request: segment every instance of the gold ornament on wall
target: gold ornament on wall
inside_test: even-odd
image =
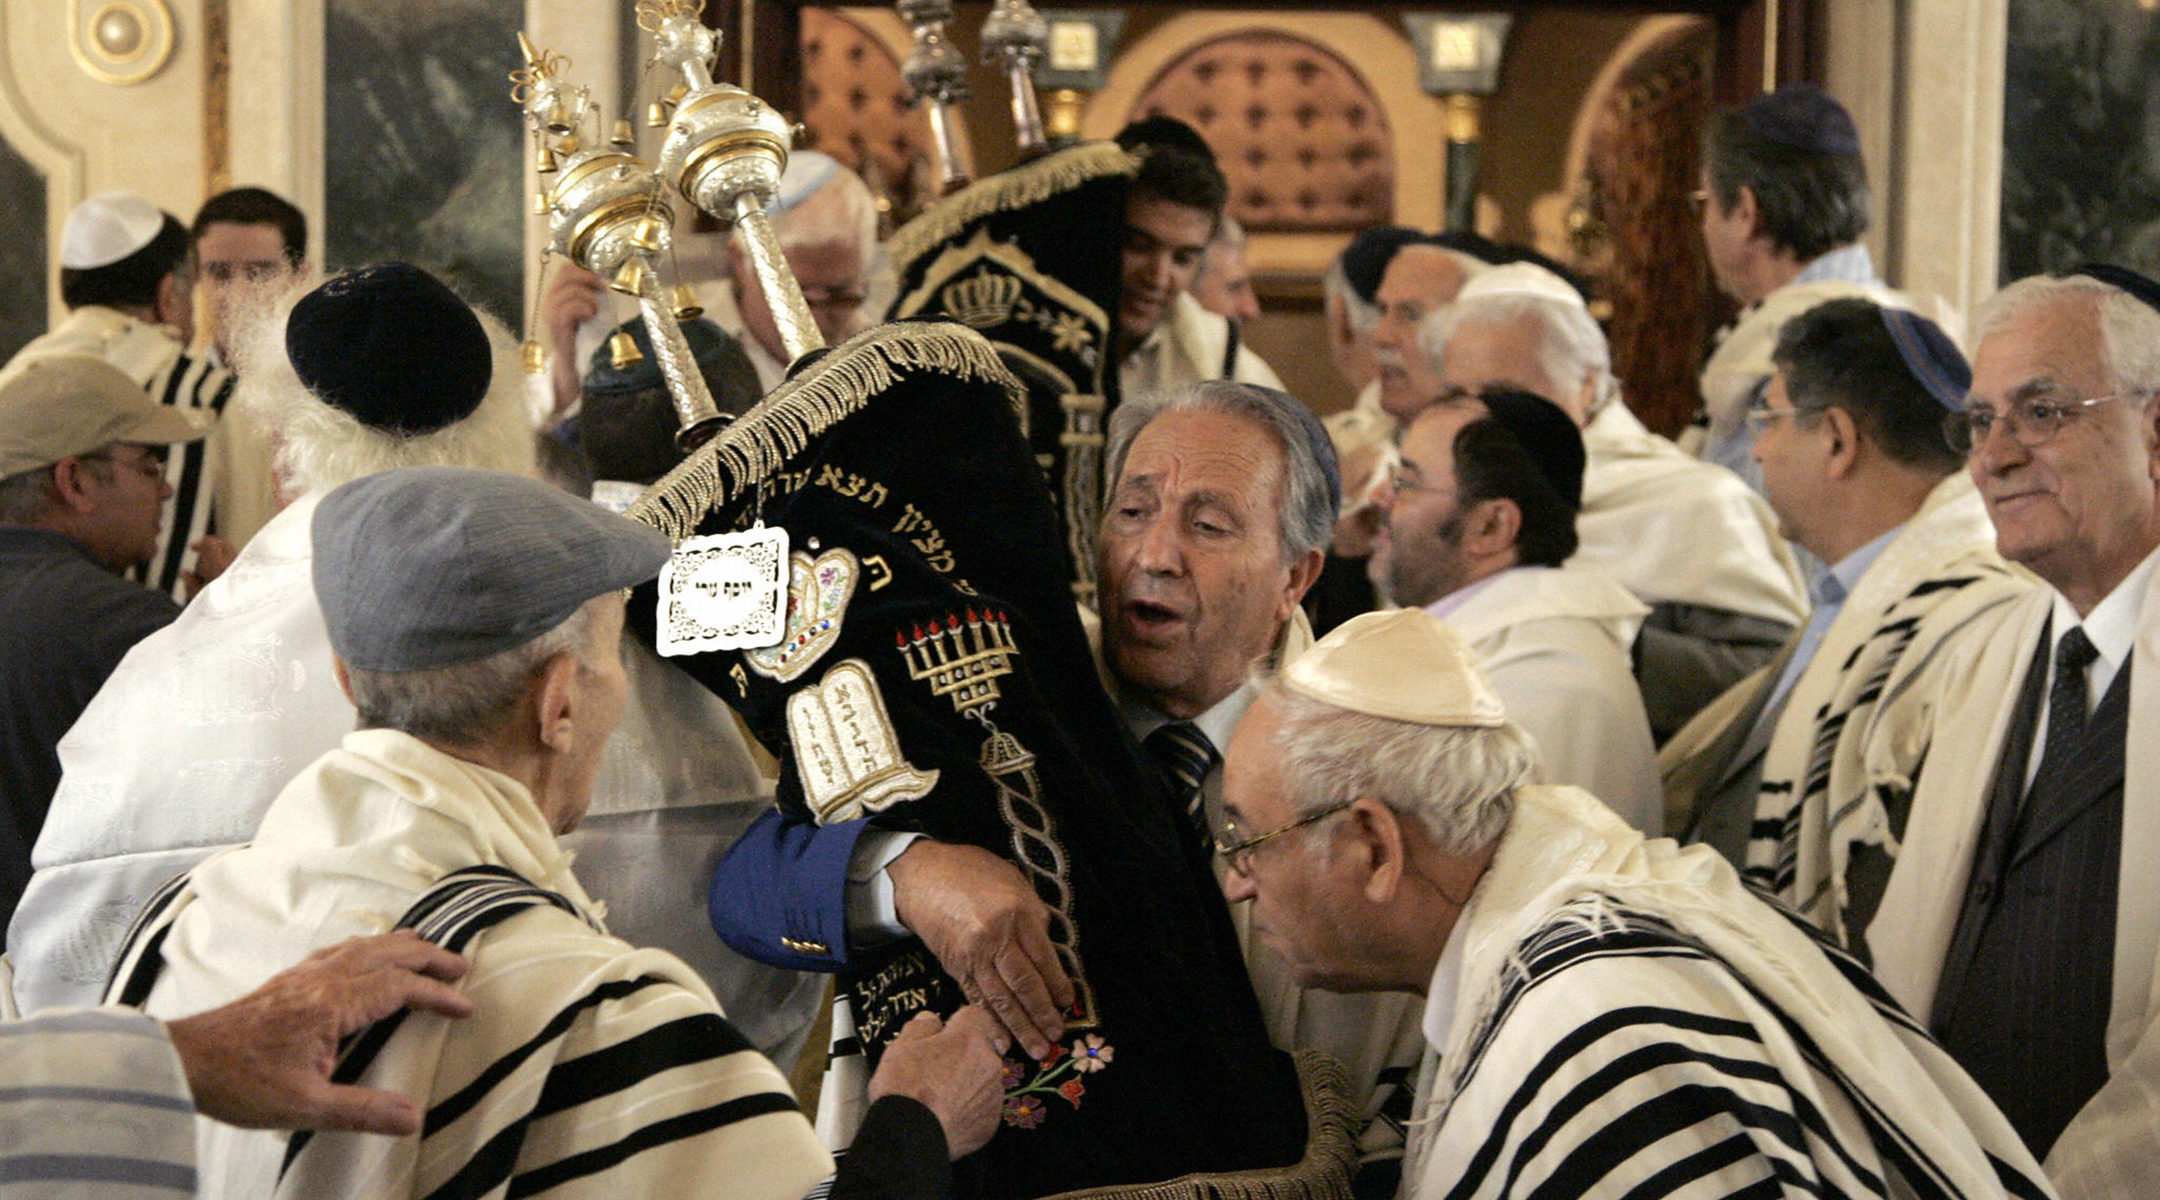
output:
[[[170,61],[175,41],[175,21],[166,0],[70,0],[69,50],[76,63],[88,76],[117,87],[142,83],[155,75]]]

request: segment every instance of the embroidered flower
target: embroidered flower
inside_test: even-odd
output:
[[[1046,1070],[1055,1066],[1067,1053],[1066,1049],[1062,1044],[1053,1042],[1048,1050],[1040,1061],[1040,1066]]]
[[[1007,1058],[1002,1064],[1002,1082],[1004,1090],[1009,1092],[1024,1085],[1027,1079],[1027,1068]]]
[[[1084,1082],[1077,1078],[1069,1080],[1059,1087],[1059,1094],[1077,1108],[1080,1104],[1081,1097],[1085,1092]]]
[[[1083,1074],[1101,1070],[1112,1061],[1114,1049],[1099,1034],[1089,1034],[1082,1040],[1075,1041],[1071,1047],[1075,1068]]]
[[[1046,1118],[1046,1110],[1041,1099],[1033,1095],[1007,1099],[1001,1116],[1005,1124],[1025,1129],[1031,1129],[1040,1125]]]

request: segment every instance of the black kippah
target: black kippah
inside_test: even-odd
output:
[[[286,352],[301,382],[318,398],[372,427],[402,434],[426,433],[452,425],[477,410],[492,380],[492,355],[487,335],[472,310],[434,276],[408,264],[391,262],[335,277],[299,300],[292,310],[285,336]]]
[[[1857,156],[1861,151],[1857,129],[1844,107],[1817,86],[1801,83],[1786,85],[1749,103],[1740,111],[1741,118],[1752,131],[1766,140],[1809,153],[1834,156]]]
[[[2123,266],[2094,262],[2079,265],[2068,274],[2087,276],[2109,284],[2125,292],[2146,305],[2160,312],[2160,282]]]
[[[1116,144],[1129,152],[1142,147],[1174,148],[1194,153],[1211,162],[1215,160],[1214,152],[1202,135],[1190,125],[1174,117],[1155,115],[1127,124],[1115,137]]]
[[[1399,226],[1382,226],[1363,231],[1356,235],[1341,253],[1340,260],[1346,280],[1362,301],[1368,304],[1375,303],[1378,288],[1387,267],[1401,246],[1423,240],[1425,235],[1416,230]]]
[[[1555,404],[1535,394],[1508,389],[1489,389],[1478,396],[1494,420],[1512,432],[1556,494],[1573,510],[1580,510],[1586,452],[1580,430],[1571,418]]]

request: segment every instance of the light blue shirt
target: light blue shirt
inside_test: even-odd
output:
[[[1787,663],[1762,711],[1765,716],[1779,711],[1784,700],[1816,652],[1828,629],[1838,616],[1854,588],[1902,527],[1900,524],[1850,554],[1838,563],[1816,575],[1810,587],[1813,609],[1793,655]]]

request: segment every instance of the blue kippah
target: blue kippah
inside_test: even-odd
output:
[[[446,286],[423,270],[405,263],[387,263],[335,277],[300,299],[292,309],[285,333],[286,353],[303,386],[324,402],[345,411],[368,426],[406,435],[427,433],[459,422],[478,408],[492,380],[493,363],[488,337],[473,311]]]
[[[1858,156],[1861,150],[1858,132],[1848,112],[1834,99],[1813,84],[1788,84],[1747,104],[1740,112],[1742,120],[1757,135],[1772,142],[1809,153],[1834,156]]]
[[[1972,379],[1970,367],[1964,355],[1936,323],[1911,311],[1889,306],[1879,306],[1879,312],[1882,322],[1907,369],[1936,401],[1951,412],[1962,412]]]

